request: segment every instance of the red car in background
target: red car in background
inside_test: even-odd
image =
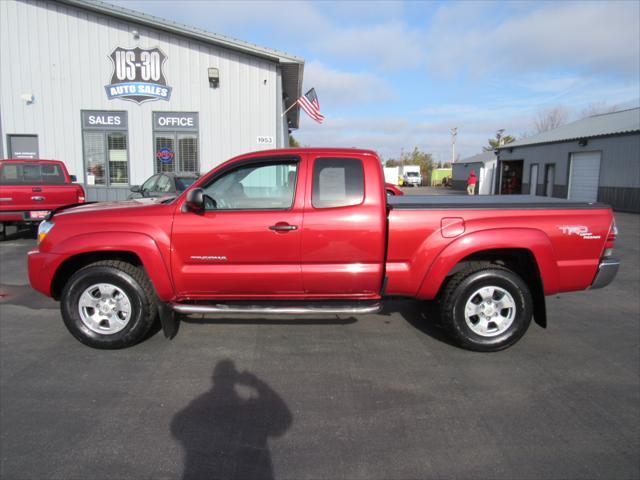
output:
[[[395,185],[390,183],[389,183],[385,183],[385,188],[387,195],[394,196],[401,196],[405,194]]]
[[[75,176],[70,176],[62,160],[4,159],[0,161],[0,238],[4,237],[6,226],[11,225],[31,225],[35,226],[53,210],[59,207],[71,204],[85,203],[85,193],[83,187],[75,183]]]

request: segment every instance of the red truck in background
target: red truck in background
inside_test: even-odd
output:
[[[69,174],[63,162],[55,160],[12,159],[0,160],[0,238],[4,237],[7,225],[31,225],[36,226],[53,210],[64,205],[85,203],[85,193],[81,185],[75,184],[75,177]]]
[[[28,254],[29,279],[34,289],[61,301],[61,313],[68,330],[83,343],[98,348],[124,348],[140,341],[159,317],[167,335],[175,331],[177,314],[352,314],[377,312],[386,297],[409,297],[435,302],[439,319],[460,346],[479,351],[493,351],[511,346],[525,333],[533,316],[539,324],[546,324],[545,295],[605,286],[615,277],[619,263],[611,254],[617,233],[611,209],[607,205],[533,196],[386,196],[380,158],[369,150],[316,148],[264,151],[243,155],[216,167],[177,197],[163,200],[145,199],[114,203],[89,204],[55,211],[39,226],[39,246]]]

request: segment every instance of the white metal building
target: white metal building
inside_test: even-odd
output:
[[[2,0],[0,4],[0,158],[33,157],[63,160],[69,169],[86,188],[89,201],[126,198],[130,185],[139,184],[158,171],[204,172],[237,154],[260,149],[288,146],[288,130],[299,126],[299,109],[293,108],[284,118],[281,113],[301,95],[304,61],[297,57],[105,3],[82,0]]]

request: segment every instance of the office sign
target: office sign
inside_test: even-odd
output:
[[[165,54],[157,47],[150,49],[117,47],[109,57],[113,64],[113,72],[110,84],[104,87],[109,100],[120,99],[132,101],[139,104],[148,101],[164,100],[168,101],[171,96],[172,87],[168,86],[164,73],[164,64],[167,58]]]
[[[115,130],[126,130],[128,127],[127,112],[104,111],[98,110],[82,110],[82,125],[84,129]]]
[[[198,112],[153,112],[153,123],[155,131],[197,131],[199,126],[198,121]]]

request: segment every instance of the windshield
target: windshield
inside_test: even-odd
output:
[[[419,172],[407,172],[407,174],[406,175],[410,177],[415,177],[419,176]]]
[[[65,177],[59,165],[55,164],[21,163],[2,163],[0,166],[0,184],[5,185],[27,185],[50,184],[65,184]]]

